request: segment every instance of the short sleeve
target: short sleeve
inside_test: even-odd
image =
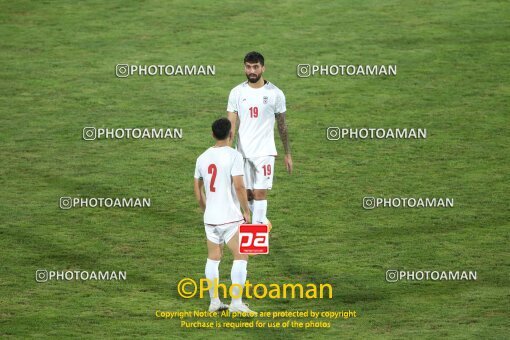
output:
[[[238,152],[236,150],[236,152],[233,165],[231,172],[231,176],[240,176],[244,175],[244,168],[242,155]]]
[[[285,96],[281,90],[278,90],[276,99],[275,104],[275,114],[282,113],[286,112],[286,101]]]
[[[194,178],[198,179],[202,179],[203,178],[200,173],[199,166],[199,161],[197,160],[195,169]]]
[[[238,112],[238,107],[237,92],[235,88],[233,89],[232,89],[229,95],[227,107],[227,112]]]

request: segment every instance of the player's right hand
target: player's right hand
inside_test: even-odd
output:
[[[291,174],[293,169],[293,165],[292,158],[290,154],[286,154],[284,158],[284,160],[286,167],[288,173]]]
[[[251,222],[251,220],[250,211],[246,212],[244,212],[243,215],[244,219],[246,224],[250,224]]]

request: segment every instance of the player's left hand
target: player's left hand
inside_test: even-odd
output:
[[[291,174],[293,169],[293,165],[292,158],[290,154],[286,154],[284,160],[286,167],[288,173]]]

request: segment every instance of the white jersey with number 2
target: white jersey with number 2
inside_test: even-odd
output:
[[[204,223],[211,225],[219,225],[239,221],[243,219],[243,217],[233,183],[232,176],[243,176],[244,172],[242,155],[231,147],[225,146],[223,147],[211,147],[198,157],[196,164],[194,178],[203,180],[206,193],[206,209],[204,215]]]
[[[236,112],[240,121],[238,136],[237,148],[245,158],[253,158],[265,156],[276,156],[277,154],[274,138],[274,126],[276,114],[286,112],[286,108],[285,97],[282,91],[273,84],[267,81],[263,87],[255,89],[249,86],[247,80],[231,90],[227,107],[227,112]]]

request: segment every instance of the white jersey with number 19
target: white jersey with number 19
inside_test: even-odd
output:
[[[286,108],[285,97],[282,91],[272,83],[266,81],[263,87],[254,89],[246,81],[231,90],[228,101],[227,111],[237,113],[240,123],[239,127],[237,148],[245,158],[253,158],[267,156],[276,156],[277,154],[274,138],[274,126],[276,114],[286,112]]]
[[[204,215],[204,223],[211,225],[219,225],[239,221],[243,219],[243,217],[233,183],[232,176],[243,176],[244,172],[242,155],[231,147],[225,146],[223,147],[211,147],[198,157],[196,164],[194,178],[203,180],[206,193],[206,209]]]

